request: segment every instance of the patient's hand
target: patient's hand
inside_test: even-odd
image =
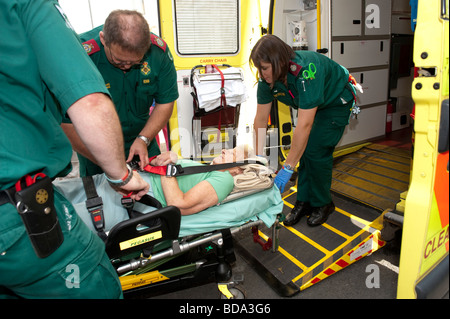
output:
[[[171,163],[175,164],[177,162],[178,158],[177,154],[171,151],[167,152],[165,152],[159,155],[151,161],[150,165],[155,166],[163,166],[167,165]]]

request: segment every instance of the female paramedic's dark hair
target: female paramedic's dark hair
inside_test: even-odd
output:
[[[253,48],[249,59],[250,65],[253,64],[258,70],[259,74],[261,74],[261,61],[272,65],[272,69],[274,82],[278,80],[286,85],[287,83],[287,75],[289,68],[289,63],[295,56],[294,50],[282,40],[276,36],[268,34],[262,37]],[[273,82],[270,86],[273,87]]]

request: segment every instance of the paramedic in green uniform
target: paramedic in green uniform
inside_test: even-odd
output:
[[[155,137],[161,129],[165,127],[173,111],[174,102],[178,97],[177,76],[170,50],[164,41],[149,31],[149,27],[145,19],[138,11],[116,10],[111,13],[106,20],[104,25],[82,34],[81,38],[86,51],[102,75],[111,95],[121,122],[125,143],[125,153],[127,157],[127,162],[131,161],[135,155],[139,155],[142,169],[148,164],[148,158],[160,153]],[[84,155],[79,157],[81,176],[98,174],[102,172],[101,168],[91,161],[89,153],[84,150],[83,145],[79,143],[73,128],[63,125],[76,151]],[[155,107],[149,117],[149,110],[155,100]]]
[[[56,1],[44,0],[0,0],[0,27],[2,34],[0,45],[0,89],[0,297],[47,298],[118,298],[122,296],[121,285],[105,251],[104,243],[97,235],[90,231],[77,215],[72,205],[55,188],[53,197],[44,189],[36,192],[35,201],[42,203],[53,199],[57,217],[54,229],[61,229],[64,241],[47,241],[51,247],[46,255],[38,254],[40,247],[32,244],[42,235],[35,232],[37,237],[29,236],[14,204],[17,188],[14,184],[25,175],[36,176],[38,172],[52,179],[67,174],[70,170],[71,146],[60,126],[62,116],[69,116],[88,147],[112,182],[121,181],[125,175],[130,176],[128,183],[116,188],[123,193],[135,192],[132,196],[138,199],[148,191],[148,186],[137,173],[133,173],[126,167],[120,123],[102,78],[86,54],[76,34]],[[58,108],[50,101],[54,97],[58,102]],[[23,190],[28,190],[28,186],[23,185]],[[38,221],[31,226],[40,226]],[[100,143],[89,142],[95,139]],[[47,189],[53,189],[51,183]],[[46,214],[54,212],[50,209]]]
[[[263,144],[258,142],[265,134],[273,99],[275,99],[293,108],[298,110],[298,122],[294,131],[290,151],[282,168],[278,173],[274,181],[282,193],[286,184],[289,180],[295,167],[299,163],[298,171],[297,200],[293,209],[284,222],[286,226],[291,226],[298,222],[302,216],[309,216],[307,222],[311,227],[323,224],[335,209],[330,193],[332,174],[333,152],[342,135],[347,124],[354,104],[354,88],[349,83],[349,74],[346,69],[330,59],[316,52],[304,51],[295,52],[279,38],[273,35],[266,35],[260,39],[253,49],[249,59],[258,70],[260,77],[257,92],[257,112],[254,122],[257,154],[263,154]]]

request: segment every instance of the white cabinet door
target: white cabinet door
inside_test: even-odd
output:
[[[332,0],[331,7],[332,14],[331,18],[332,30],[332,36],[360,36],[362,28],[361,24],[363,23],[361,15],[362,8],[361,4],[361,0]]]
[[[362,94],[357,91],[357,104],[360,106],[368,105],[377,103],[386,102],[388,98],[388,90],[389,70],[387,67],[386,69],[374,70],[370,70],[358,72],[352,72],[352,74],[358,83],[360,83],[363,89],[363,93]]]
[[[389,65],[389,52],[390,40],[384,39],[386,40],[375,40],[353,41],[333,41],[332,46],[332,59],[347,68],[368,67],[382,65]]]

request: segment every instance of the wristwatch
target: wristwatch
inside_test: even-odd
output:
[[[116,187],[121,187],[127,184],[131,179],[133,175],[133,171],[130,165],[126,164],[127,168],[127,173],[122,179],[114,180],[110,179],[105,172],[105,176],[110,185]]]
[[[284,168],[288,170],[293,171],[293,169],[291,165],[287,164],[286,165],[285,163]]]
[[[151,142],[150,139],[145,136],[141,135],[139,135],[136,137],[142,140],[146,143],[147,147],[149,146]]]

